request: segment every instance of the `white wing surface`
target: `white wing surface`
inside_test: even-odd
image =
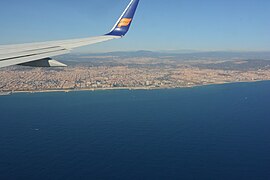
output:
[[[38,67],[67,66],[64,64],[56,61],[52,59],[52,57],[68,53],[73,49],[79,47],[98,43],[110,40],[122,38],[128,31],[134,16],[137,7],[140,0],[131,0],[131,1],[117,22],[112,30],[107,34],[100,36],[78,39],[45,42],[37,43],[33,43],[14,45],[0,45],[0,68],[13,65],[21,65]]]

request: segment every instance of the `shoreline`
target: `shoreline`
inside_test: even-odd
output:
[[[224,85],[229,84],[244,83],[248,83],[265,82],[270,81],[270,80],[258,80],[254,81],[247,81],[231,82],[227,82],[213,83],[197,85],[178,87],[123,87],[115,88],[117,87],[107,88],[97,88],[79,89],[57,89],[47,90],[29,91],[11,91],[1,92],[8,95],[0,95],[1,96],[5,96],[15,94],[26,93],[30,94],[41,93],[49,93],[60,92],[67,93],[74,92],[93,91],[102,91],[121,90],[131,90],[129,91],[136,90],[154,90],[173,89],[178,89],[191,88],[208,86],[215,85]]]

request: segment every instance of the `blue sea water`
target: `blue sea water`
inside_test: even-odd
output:
[[[8,180],[55,179],[59,180],[78,179],[96,180],[111,179],[123,180],[132,179],[136,180],[141,179],[204,179],[209,180],[213,179],[222,180],[243,179],[266,180],[270,178],[270,82],[258,82],[208,86],[183,89],[157,90],[141,90],[131,91],[125,90],[85,92],[56,93],[16,94],[9,96],[0,96],[0,180]]]

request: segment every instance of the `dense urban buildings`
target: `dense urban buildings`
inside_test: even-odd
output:
[[[212,84],[218,84],[236,82],[245,82],[266,80],[270,80],[270,61],[256,60],[224,60],[216,61],[206,60],[180,61],[165,59],[144,57],[130,58],[120,58],[100,57],[93,62],[90,57],[84,57],[84,59],[89,58],[89,62],[85,61],[76,65],[71,65],[65,68],[36,68],[16,66],[0,69],[0,92],[24,92],[61,91],[84,90],[113,89],[145,89],[168,88],[172,88],[189,87]]]

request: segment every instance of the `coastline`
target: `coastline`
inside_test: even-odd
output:
[[[12,92],[0,92],[0,96],[7,96],[12,94]]]
[[[256,80],[252,81],[247,81],[229,82],[212,83],[206,84],[201,84],[188,86],[176,87],[120,87],[102,88],[93,88],[75,89],[55,89],[31,91],[14,91],[4,92],[4,95],[0,95],[1,96],[6,96],[14,94],[26,93],[30,94],[39,93],[50,93],[61,92],[65,93],[74,92],[93,91],[102,91],[121,90],[131,90],[129,91],[138,90],[153,90],[172,89],[178,89],[191,88],[208,86],[215,85],[235,84],[238,83],[248,83],[265,82],[270,81],[270,80]]]

